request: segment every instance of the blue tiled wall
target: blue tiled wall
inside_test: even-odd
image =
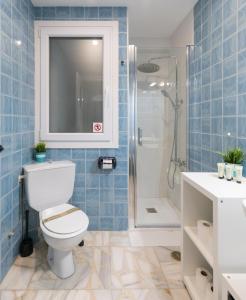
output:
[[[80,207],[88,214],[90,221],[90,230],[126,230],[128,227],[128,117],[127,94],[127,70],[126,65],[121,66],[120,61],[126,61],[127,55],[127,9],[123,7],[43,7],[41,8],[35,7],[35,16],[36,20],[119,20],[119,67],[120,72],[119,77],[119,109],[120,117],[119,121],[120,135],[120,147],[117,149],[51,149],[48,152],[48,158],[56,160],[59,159],[72,159],[76,164],[76,177],[75,188],[72,203]],[[111,156],[116,156],[118,164],[116,170],[110,172],[100,171],[97,167],[97,159],[100,155]]]
[[[0,280],[5,275],[12,263],[18,251],[21,232],[21,228],[19,220],[19,199],[18,176],[20,173],[22,165],[30,162],[31,158],[31,148],[33,144],[34,130],[34,35],[33,30],[34,10],[30,0],[2,0],[0,3],[0,22],[1,26],[0,39],[0,110],[0,135],[1,143],[5,149],[0,155],[0,234],[0,259],[1,257]],[[15,235],[10,239],[7,238],[10,231],[14,231]]]
[[[190,92],[189,115],[189,155],[190,163],[189,167],[191,171],[208,171],[215,170],[217,161],[221,159],[217,152],[225,151],[229,148],[238,146],[242,148],[246,151],[246,39],[246,0],[201,0],[195,5],[194,13],[195,47],[191,53],[190,66]]]

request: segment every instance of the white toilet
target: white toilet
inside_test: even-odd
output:
[[[72,196],[74,187],[75,175],[75,164],[70,161],[55,161],[43,163],[33,164],[24,166],[25,186],[28,203],[33,209],[39,212],[40,225],[44,238],[48,245],[48,262],[53,272],[60,278],[66,278],[70,276],[74,273],[75,269],[72,252],[72,248],[80,243],[87,230],[89,224],[89,220],[86,214],[81,210],[67,203]]]

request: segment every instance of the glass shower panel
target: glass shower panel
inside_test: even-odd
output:
[[[50,132],[55,133],[67,133],[71,132],[84,133],[93,133],[93,122],[103,123],[103,42],[102,38],[81,38],[59,37],[50,37],[49,41],[50,49],[50,99],[49,107],[50,121]]]
[[[136,89],[135,98],[135,111],[134,115],[135,121],[136,172],[135,197],[135,225],[141,227],[175,227],[180,225],[180,199],[179,195],[180,183],[180,172],[185,169],[186,151],[186,48],[150,49],[146,49],[138,48],[135,64]]]

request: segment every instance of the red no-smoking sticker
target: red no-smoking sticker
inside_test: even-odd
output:
[[[103,131],[103,123],[99,122],[93,122],[93,133],[102,133]]]

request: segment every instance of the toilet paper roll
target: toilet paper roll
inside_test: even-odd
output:
[[[212,249],[213,230],[213,226],[212,223],[205,220],[198,220],[197,223],[197,229],[198,237],[208,248]]]
[[[112,164],[104,163],[103,162],[102,169],[112,169]]]
[[[212,276],[210,272],[207,269],[203,268],[197,268],[196,271],[196,285],[198,290],[204,295],[207,288],[208,283],[212,280]]]
[[[205,293],[205,300],[213,300],[213,283],[211,282],[210,281],[207,285]]]

